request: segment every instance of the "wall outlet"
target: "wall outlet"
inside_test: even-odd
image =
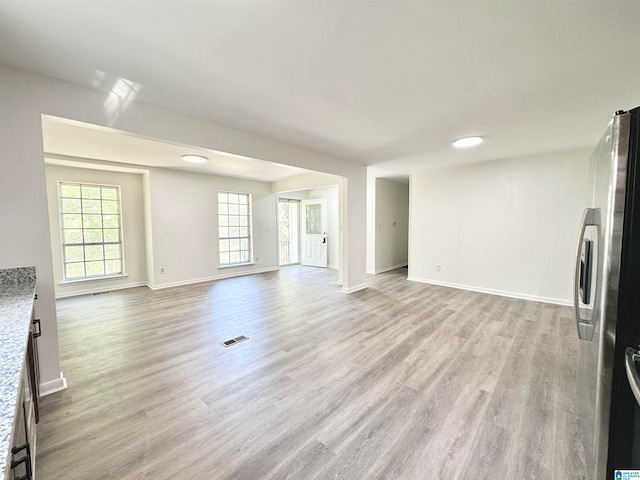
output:
[[[441,271],[441,266],[440,264],[436,264],[435,266],[435,270],[437,271]]]
[[[160,269],[160,274],[165,274],[165,268],[163,267],[161,268]]]
[[[259,260],[259,258],[257,255],[255,258],[255,259],[256,264]]]

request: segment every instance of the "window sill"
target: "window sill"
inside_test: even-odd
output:
[[[241,263],[226,265],[221,265],[217,268],[220,269],[226,269],[238,267],[251,266],[257,264],[254,262],[248,262],[246,263]]]
[[[89,278],[74,280],[66,280],[59,283],[59,285],[68,285],[86,283],[95,282],[99,282],[107,280],[116,279],[128,278],[130,276],[127,274],[121,274],[119,275],[114,275],[101,277]]]

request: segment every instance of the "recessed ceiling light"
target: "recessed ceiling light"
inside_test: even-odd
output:
[[[207,161],[207,157],[205,157],[201,155],[188,154],[186,155],[182,155],[182,159],[187,162],[194,163],[203,163]]]
[[[457,148],[468,148],[476,146],[483,142],[483,138],[479,136],[471,136],[469,137],[465,137],[458,139],[453,142],[453,146]]]

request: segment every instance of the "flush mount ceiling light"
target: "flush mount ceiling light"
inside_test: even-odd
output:
[[[483,142],[483,138],[479,136],[471,136],[469,137],[465,137],[458,139],[453,142],[453,146],[457,148],[468,148],[476,146]]]
[[[203,155],[185,154],[187,155],[182,155],[182,159],[187,162],[194,163],[203,163],[207,161],[207,157],[201,156]]]

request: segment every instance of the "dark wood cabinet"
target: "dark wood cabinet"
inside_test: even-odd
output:
[[[17,409],[12,434],[10,473],[8,478],[14,479],[29,480],[33,479],[34,463],[35,462],[33,447],[35,444],[35,430],[30,430],[35,428],[33,415],[34,411],[31,407],[32,401],[32,393],[29,387],[28,368],[28,363],[25,358],[20,386]]]
[[[31,329],[28,341],[27,352],[27,356],[29,371],[29,379],[34,411],[35,423],[39,423],[39,395],[40,375],[39,368],[38,345],[38,338],[40,335],[40,320],[32,317]]]
[[[37,339],[40,335],[40,321],[32,315],[32,319],[20,383],[18,403],[18,409],[16,413],[12,435],[11,464],[11,479],[17,479],[32,480],[35,470],[36,424],[39,420],[39,388],[40,380],[38,350]]]
[[[40,320],[35,317],[34,312],[38,312],[37,297],[35,293],[36,281],[36,268],[32,266],[4,269],[0,269],[0,335],[2,339],[2,347],[0,351],[3,378],[0,382],[0,441],[0,480],[32,480],[35,476],[36,434],[36,424],[39,418],[40,373],[39,369],[38,338],[40,334]]]

